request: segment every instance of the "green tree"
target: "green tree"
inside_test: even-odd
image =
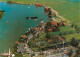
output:
[[[80,47],[79,45],[78,50],[76,50],[76,53],[74,57],[80,57]]]
[[[76,41],[74,37],[71,39],[71,45],[75,47],[75,48],[78,47],[79,43]]]
[[[71,57],[73,52],[72,48],[68,53],[68,56]]]
[[[31,48],[35,47],[36,45],[31,39],[28,44]]]
[[[45,32],[47,33],[49,28],[52,28],[52,22],[47,22],[45,26]]]

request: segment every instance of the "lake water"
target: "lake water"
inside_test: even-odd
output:
[[[80,0],[72,0],[69,2],[75,2],[80,3]]]
[[[6,13],[0,21],[0,52],[3,52],[4,50],[8,50],[8,49],[13,47],[13,46],[16,41],[17,40],[21,37],[20,36],[25,34],[27,30],[31,27],[36,27],[36,25],[40,24],[40,23],[42,20],[46,22],[47,21],[49,20],[48,15],[47,17],[44,13],[44,8],[42,7],[37,8],[33,5],[29,5],[15,4],[9,4],[5,2],[0,2],[0,9],[4,10],[5,12]],[[32,17],[37,16],[38,17],[38,21],[37,19],[36,21],[32,19],[28,20],[25,18],[29,16],[30,17],[34,16]]]

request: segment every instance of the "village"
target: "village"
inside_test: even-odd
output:
[[[72,23],[68,20],[59,15],[56,11],[46,5],[43,5],[37,2],[34,4],[33,4],[36,8],[41,7],[45,8],[44,9],[45,16],[46,15],[47,15],[49,19],[49,21],[47,22],[41,21],[39,25],[36,25],[36,27],[31,28],[30,27],[28,31],[26,31],[25,35],[21,35],[19,39],[19,40],[16,41],[14,46],[12,50],[12,52],[11,50],[13,56],[11,57],[77,57],[75,56],[79,57],[80,55],[80,40],[75,40],[77,39],[73,37],[72,39],[69,39],[65,37],[67,35],[78,34],[80,33],[80,29],[77,25]],[[16,3],[18,2],[11,1],[7,1],[7,3],[12,4]],[[11,56],[10,53],[10,51],[8,55]],[[0,12],[4,12],[5,11],[1,11],[0,9]],[[27,5],[31,5],[29,4],[24,4]],[[3,55],[5,54],[0,54]],[[2,16],[1,14],[0,16]]]
[[[21,35],[21,37],[16,43],[16,47],[15,51],[18,53],[24,54],[22,55],[25,57],[28,53],[29,55],[29,57],[34,56],[38,57],[36,56],[41,55],[42,57],[46,57],[44,56],[49,57],[53,57],[58,56],[58,57],[62,56],[67,57],[72,55],[70,54],[74,48],[75,47],[70,46],[70,42],[67,42],[66,38],[63,36],[65,35],[77,33],[75,30],[75,28],[72,28],[71,25],[68,20],[63,19],[61,16],[57,15],[57,13],[50,8],[48,7],[44,7],[45,8],[44,10],[45,14],[49,16],[50,21],[47,22],[41,21],[40,25],[37,25],[36,28],[29,28],[29,32],[28,30],[25,35]],[[35,4],[36,7],[43,7],[42,5],[40,4]],[[68,30],[64,30],[65,27],[66,29],[69,28]],[[73,53],[76,54],[76,52]],[[78,45],[77,46],[78,48]]]

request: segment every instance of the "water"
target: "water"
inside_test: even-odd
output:
[[[80,0],[72,0],[69,2],[75,2],[80,3]]]
[[[80,0],[62,0],[65,1],[80,1]]]
[[[28,6],[30,5],[15,4],[8,4],[5,2],[0,2],[0,9],[4,10],[5,12],[6,13],[0,21],[0,52],[3,52],[4,50],[8,50],[8,49],[13,47],[13,46],[17,39],[18,40],[19,39],[21,35],[25,34],[27,30],[31,27],[36,27],[37,24],[41,24],[40,23],[42,20],[46,22],[47,21],[49,20],[48,15],[47,17],[44,13],[44,8],[42,7],[37,8],[33,5]],[[26,17],[30,16],[28,17],[37,16],[38,18],[38,20],[36,21],[32,19],[28,20],[27,21]]]

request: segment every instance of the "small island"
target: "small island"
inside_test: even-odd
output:
[[[4,11],[0,9],[0,20],[4,14],[5,16],[5,11]]]

